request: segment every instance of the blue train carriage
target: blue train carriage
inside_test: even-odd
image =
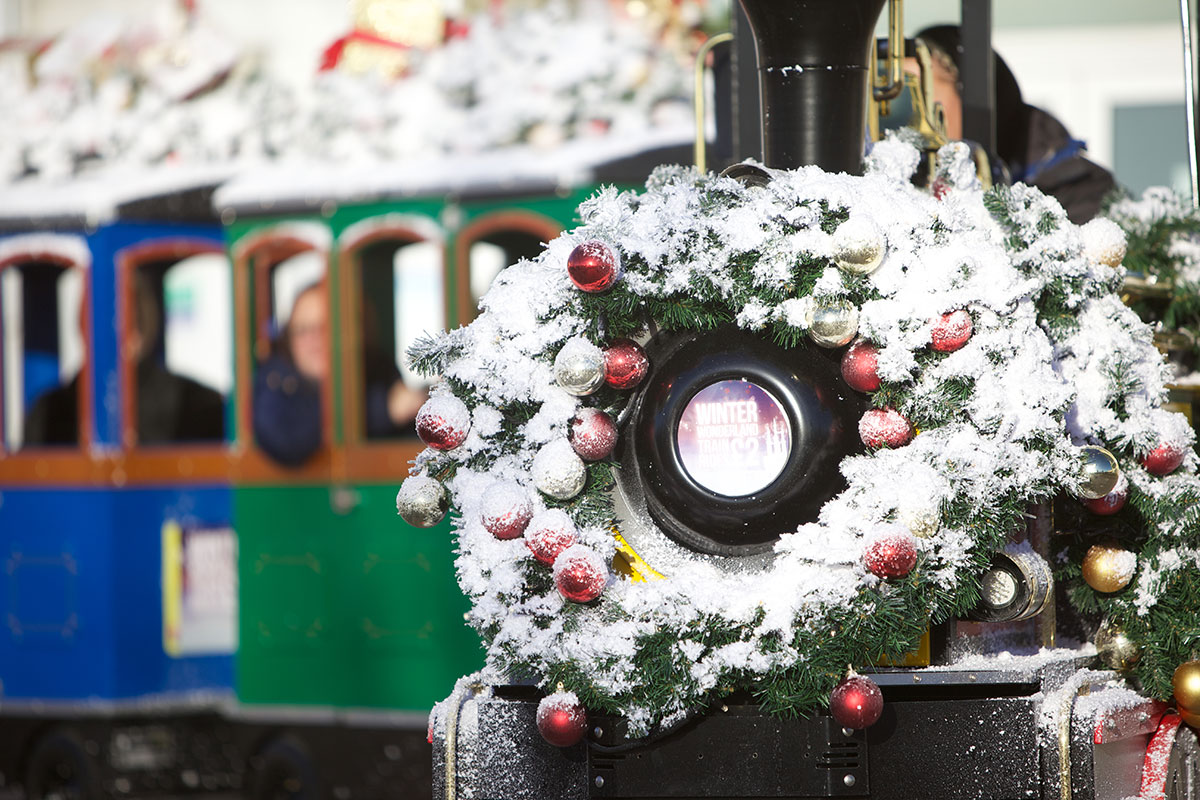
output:
[[[155,176],[105,175],[55,187],[26,184],[7,187],[0,198],[0,376],[3,404],[0,455],[0,593],[4,628],[0,635],[0,782],[23,786],[29,797],[175,791],[228,785],[239,770],[214,763],[203,774],[180,767],[184,759],[220,758],[215,709],[231,698],[236,640],[236,580],[227,434],[232,381],[230,268],[209,200],[218,175],[175,173]],[[194,721],[186,725],[163,722],[170,717]]]
[[[447,524],[418,533],[387,523],[394,513],[396,481],[421,447],[411,423],[429,382],[412,372],[404,354],[421,333],[470,322],[482,293],[502,267],[540,251],[542,244],[573,223],[576,206],[602,182],[638,185],[658,162],[686,159],[687,132],[672,132],[634,142],[589,144],[550,156],[521,152],[380,168],[267,169],[242,175],[219,188],[214,203],[227,231],[235,285],[238,464],[235,473],[235,515],[239,537],[240,646],[237,664],[238,717],[246,733],[256,766],[247,786],[252,796],[271,796],[286,786],[306,797],[347,791],[356,796],[430,795],[427,712],[452,686],[456,676],[482,662],[478,639],[461,621],[467,605],[453,588],[452,544]],[[313,335],[323,338],[313,349],[327,362],[319,384],[319,432],[304,447],[293,426],[281,440],[263,408],[288,390]],[[384,399],[392,394],[410,396],[397,409]]]

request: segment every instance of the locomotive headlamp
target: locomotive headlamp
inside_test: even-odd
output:
[[[722,331],[699,335],[663,335],[650,345],[652,370],[631,407],[634,435],[623,440],[621,490],[632,508],[644,509],[669,538],[693,551],[716,555],[751,555],[769,550],[778,536],[816,518],[822,505],[845,486],[837,466],[846,455],[862,449],[855,429],[865,401],[843,383],[838,358],[807,342],[788,350],[741,331]]]
[[[1045,608],[1053,592],[1053,580],[1051,570],[1046,561],[1032,551],[1024,550],[996,553],[990,566],[981,577],[981,601],[969,615],[972,620],[991,622],[1002,622],[1022,620],[1035,616]]]

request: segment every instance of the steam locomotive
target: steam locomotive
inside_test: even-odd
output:
[[[538,709],[543,693],[530,683],[477,675],[463,680],[433,716],[435,798],[497,800],[516,798],[799,798],[838,797],[971,799],[1164,797],[1179,800],[1200,796],[1200,747],[1195,733],[1155,702],[1119,684],[1115,672],[1094,667],[1092,652],[1053,648],[1060,630],[1069,626],[1065,605],[1060,620],[1049,563],[1054,519],[1051,507],[1036,507],[1011,542],[1027,546],[998,554],[983,579],[983,596],[970,618],[935,625],[903,665],[880,664],[870,671],[886,702],[880,722],[861,730],[843,727],[824,711],[804,720],[770,716],[747,695],[728,696],[693,718],[639,739],[619,715],[589,714],[583,741],[564,748],[548,743],[539,732]],[[840,487],[831,465],[858,446],[844,432],[853,426],[856,399],[839,390],[836,365],[816,349],[784,351],[747,333],[658,334],[645,343],[653,367],[622,419],[616,499],[623,529],[649,519],[680,548],[747,569],[774,542],[775,531],[807,521]],[[874,83],[873,30],[884,0],[846,2],[741,0],[757,49],[764,163],[781,170],[816,164],[827,171],[861,174],[865,108]],[[767,397],[787,426],[812,436],[781,469],[753,487],[753,502],[698,478],[685,462],[682,420],[692,397],[730,382],[747,383]],[[983,75],[967,75],[966,103],[986,121],[989,108],[970,106],[987,92],[973,82]],[[770,179],[763,171],[740,165],[727,174],[748,182]],[[985,143],[980,154],[981,173],[988,174]],[[1011,656],[1014,645],[1030,655]],[[893,38],[891,54],[904,51]],[[968,29],[965,41],[982,38]],[[976,141],[991,141],[985,129]]]

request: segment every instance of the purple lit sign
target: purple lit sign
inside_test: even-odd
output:
[[[770,485],[781,473],[790,455],[791,435],[789,420],[781,404],[769,393],[757,385],[744,380],[726,380],[707,386],[693,397],[682,414],[676,436],[676,445],[680,459],[689,476],[704,488],[722,496],[739,497],[755,493]]]

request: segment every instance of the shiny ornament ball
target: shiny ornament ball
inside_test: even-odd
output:
[[[640,384],[648,372],[649,366],[649,359],[641,346],[629,339],[617,339],[604,352],[605,381],[614,388],[622,390],[631,389]]]
[[[424,403],[418,412],[415,421],[416,431],[421,440],[428,446],[434,449],[443,451],[450,450],[462,444],[468,436],[471,425],[470,411],[464,403],[452,394],[443,393],[434,395]]]
[[[1115,456],[1105,448],[1094,446],[1085,446],[1081,448],[1084,462],[1081,472],[1081,481],[1079,496],[1087,500],[1097,500],[1105,497],[1116,489],[1121,479],[1121,473]]]
[[[532,519],[524,533],[524,539],[528,548],[538,562],[552,567],[559,554],[577,542],[578,535],[576,527],[570,517],[560,509],[551,509],[539,513]]]
[[[449,508],[448,496],[442,484],[434,479],[424,475],[417,475],[405,479],[396,497],[397,513],[409,524],[415,527],[428,528],[437,525],[445,516]]]
[[[603,592],[608,580],[608,568],[602,557],[592,549],[583,545],[575,544],[562,551],[553,563],[553,578],[557,588],[565,599],[578,603],[586,603],[597,599]]]
[[[927,539],[933,537],[940,529],[940,515],[936,510],[928,509],[908,511],[902,514],[900,520],[916,538]]]
[[[1083,503],[1089,510],[1098,515],[1105,516],[1116,514],[1125,506],[1129,495],[1129,485],[1127,479],[1122,475],[1115,488],[1103,497],[1092,499],[1082,499]]]
[[[522,536],[533,515],[533,509],[526,490],[517,483],[508,481],[500,481],[495,483],[484,492],[480,500],[480,519],[483,527],[497,539],[508,540]]]
[[[841,727],[853,729],[867,728],[877,722],[883,711],[883,697],[878,685],[868,678],[854,674],[840,682],[833,690],[830,697],[830,710],[833,717]]]
[[[594,408],[585,407],[580,409],[572,421],[569,436],[570,443],[576,454],[585,461],[595,461],[607,458],[612,452],[617,441],[618,434],[615,422],[607,413]]]
[[[846,383],[853,389],[860,392],[871,392],[877,390],[881,383],[878,371],[878,347],[865,340],[860,340],[852,344],[843,355],[841,363],[841,373]]]
[[[605,380],[605,360],[603,351],[584,337],[574,337],[567,342],[556,356],[554,364],[554,374],[557,384],[565,391],[572,395],[581,396],[592,394],[602,386]]]
[[[1197,730],[1200,731],[1200,713],[1193,713],[1185,709],[1177,708],[1176,711],[1182,719],[1184,723]]]
[[[864,413],[859,423],[859,432],[861,440],[866,446],[874,449],[885,446],[892,448],[902,447],[910,441],[913,435],[913,427],[906,418],[893,408],[888,407],[880,409],[870,409]]]
[[[1111,220],[1103,218],[1096,218],[1083,225],[1079,230],[1083,245],[1083,254],[1089,261],[1114,268],[1120,266],[1124,259],[1127,247],[1126,236],[1119,226]]]
[[[863,553],[863,563],[870,572],[881,578],[901,578],[907,576],[916,564],[918,552],[916,538],[906,531],[896,531],[879,537],[868,544]]]
[[[886,251],[886,242],[883,233],[872,220],[860,216],[850,218],[838,226],[832,237],[835,265],[844,272],[855,275],[869,274],[880,266]]]
[[[839,347],[851,342],[858,333],[859,311],[857,307],[848,301],[834,298],[823,298],[812,303],[807,314],[808,335],[812,341],[820,346],[828,348]]]
[[[587,729],[587,718],[586,711],[573,692],[558,691],[545,697],[539,702],[535,718],[538,731],[547,742],[556,747],[570,747],[582,741]]]
[[[973,324],[970,314],[965,310],[960,309],[940,316],[932,325],[931,334],[931,345],[934,350],[947,353],[956,351],[965,345],[973,333]]]
[[[1127,672],[1137,663],[1141,655],[1141,650],[1127,635],[1124,630],[1108,621],[1100,626],[1095,638],[1095,644],[1100,661],[1110,668],[1119,672]]]
[[[541,448],[533,460],[532,473],[534,484],[539,491],[552,498],[559,500],[567,500],[576,496],[584,487],[587,475],[585,465],[566,439],[560,439],[551,442]]]
[[[1124,549],[1114,542],[1106,542],[1091,546],[1083,559],[1082,568],[1083,578],[1092,589],[1104,593],[1110,593],[1122,590],[1130,583],[1137,567],[1137,559],[1134,553]]]
[[[1141,458],[1141,462],[1144,468],[1153,475],[1162,476],[1170,474],[1182,464],[1185,454],[1184,449],[1174,442],[1163,442]]]
[[[1185,710],[1194,716],[1200,714],[1200,660],[1192,660],[1179,665],[1173,673],[1172,684],[1174,698],[1178,707],[1181,711]]]
[[[567,268],[571,280],[576,287],[585,292],[597,293],[609,290],[620,277],[620,267],[618,258],[609,246],[599,241],[587,241],[574,248],[568,257]]]

